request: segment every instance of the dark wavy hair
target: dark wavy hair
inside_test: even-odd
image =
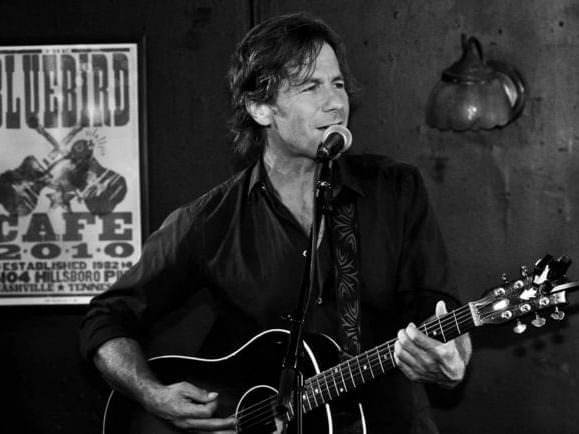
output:
[[[346,58],[346,51],[340,37],[320,19],[302,12],[271,18],[252,28],[237,46],[231,60],[228,77],[233,113],[230,124],[236,156],[247,164],[253,161],[263,152],[265,144],[265,135],[262,127],[256,123],[247,111],[246,106],[249,102],[272,104],[275,100],[280,87],[287,79],[291,84],[308,78],[315,66],[315,61],[324,43],[328,43],[334,49],[345,84],[346,91],[350,97],[357,91],[358,87],[350,71]]]

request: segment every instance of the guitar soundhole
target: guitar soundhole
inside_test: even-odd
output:
[[[236,415],[238,422],[237,429],[237,433],[242,434],[268,434],[281,432],[281,420],[276,418],[276,414],[275,410],[277,391],[269,386],[256,386],[248,391],[241,399],[236,410]]]

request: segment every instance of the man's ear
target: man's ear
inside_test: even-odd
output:
[[[271,106],[264,103],[259,103],[250,101],[246,103],[246,109],[255,122],[262,126],[270,126],[272,121],[272,111]]]

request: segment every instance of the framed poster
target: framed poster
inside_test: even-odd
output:
[[[65,304],[83,304],[107,288],[139,258],[141,252],[142,222],[142,153],[140,117],[139,43],[115,44],[53,45],[0,47],[0,305]]]

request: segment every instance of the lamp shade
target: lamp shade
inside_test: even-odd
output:
[[[453,130],[460,131],[467,130],[490,129],[507,125],[521,113],[524,106],[525,88],[523,81],[518,71],[504,63],[493,61],[485,62],[480,43],[476,38],[462,35],[462,43],[463,53],[461,58],[448,68],[443,71],[441,79],[434,87],[428,99],[426,113],[426,121],[429,126],[443,130]]]

